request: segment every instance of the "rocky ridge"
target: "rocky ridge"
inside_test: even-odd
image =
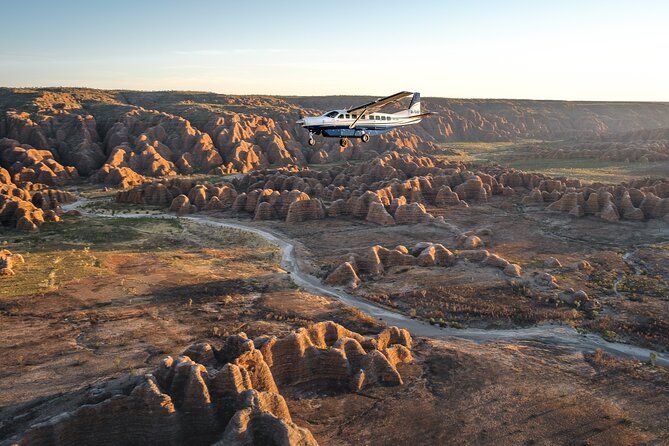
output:
[[[496,196],[518,199],[525,205],[544,207],[550,211],[568,212],[575,217],[597,215],[607,221],[660,219],[669,217],[669,181],[645,179],[617,185],[583,185],[580,180],[550,177],[492,165],[473,171],[461,163],[436,161],[426,156],[403,155],[396,152],[388,152],[379,157],[363,163],[322,170],[301,169],[297,170],[284,169],[255,171],[225,184],[178,183],[190,185],[181,190],[178,200],[174,192],[169,197],[176,202],[170,207],[174,212],[185,213],[208,209],[225,209],[252,214],[256,220],[284,220],[291,222],[348,216],[383,225],[428,223],[445,226],[449,208],[485,204]],[[174,190],[165,179],[118,193],[118,201],[137,203],[154,203],[143,196],[157,188]],[[218,196],[225,189],[225,199]]]

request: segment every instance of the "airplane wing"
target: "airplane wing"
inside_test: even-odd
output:
[[[414,94],[410,92],[403,91],[387,97],[381,98],[377,100],[351,108],[346,111],[348,113],[353,113],[361,111],[368,112],[373,112],[393,103],[397,102],[402,99],[409,96]]]

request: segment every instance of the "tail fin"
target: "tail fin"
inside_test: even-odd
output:
[[[421,107],[420,106],[420,94],[421,93],[417,92],[413,95],[409,108],[409,114],[413,115],[414,114],[420,114]]]

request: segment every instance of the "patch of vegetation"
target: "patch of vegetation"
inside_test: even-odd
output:
[[[566,323],[580,323],[581,314],[576,313],[576,322],[574,320],[574,314],[571,309],[535,299],[529,299],[520,292],[516,292],[511,286],[493,287],[484,291],[464,289],[458,290],[452,288],[446,289],[440,286],[430,286],[400,293],[384,294],[378,293],[368,296],[370,300],[392,308],[406,308],[407,315],[428,321],[430,324],[444,327],[461,328],[468,324],[480,322],[501,325],[529,325],[544,321],[557,321]],[[476,293],[476,298],[472,297],[471,293]]]
[[[159,213],[164,211],[166,207],[151,205],[124,203],[118,203],[112,196],[104,196],[93,199],[81,207],[85,211],[100,214],[144,214]]]
[[[0,289],[0,298],[14,297],[31,294],[48,293],[73,280],[88,277],[105,275],[109,273],[98,264],[99,259],[87,248],[57,251],[39,251],[32,253],[24,253],[25,263],[16,268],[16,275],[3,279],[3,285]]]
[[[598,289],[603,292],[607,293],[611,293],[615,282],[618,278],[618,274],[616,271],[608,270],[605,268],[600,268],[593,270],[589,277],[589,280],[592,286]]]
[[[214,256],[202,255],[202,246],[220,249],[244,248],[241,259],[259,263],[268,268],[277,263],[280,258],[280,249],[258,236],[249,232],[232,229],[207,227],[187,220],[172,218],[116,218],[112,217],[86,218],[67,217],[61,223],[44,223],[39,232],[31,233],[7,231],[7,239],[2,240],[4,246],[13,252],[23,254],[26,263],[16,268],[16,275],[4,278],[0,298],[50,292],[71,281],[88,277],[109,274],[101,257],[112,251],[150,253],[157,258],[178,253],[198,252],[198,258],[189,255],[189,265],[212,265],[223,260]]]
[[[669,290],[666,282],[662,278],[661,276],[654,277],[650,276],[632,275],[625,275],[618,284],[617,288],[619,292],[623,292],[635,294],[641,294],[664,298],[669,298]]]
[[[627,338],[633,343],[652,348],[660,347],[661,351],[669,349],[669,324],[661,314],[656,317],[649,316],[637,318],[633,320],[617,319],[604,315],[593,320],[588,321],[584,324],[584,328],[600,333],[604,339],[612,342]]]

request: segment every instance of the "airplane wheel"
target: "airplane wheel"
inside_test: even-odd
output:
[[[314,138],[309,138],[308,143],[310,146],[314,146],[316,142]]]
[[[370,137],[368,134],[363,134],[361,138],[363,143],[367,143],[369,141]]]
[[[341,147],[347,147],[349,142],[347,138],[341,138],[339,142]]]

